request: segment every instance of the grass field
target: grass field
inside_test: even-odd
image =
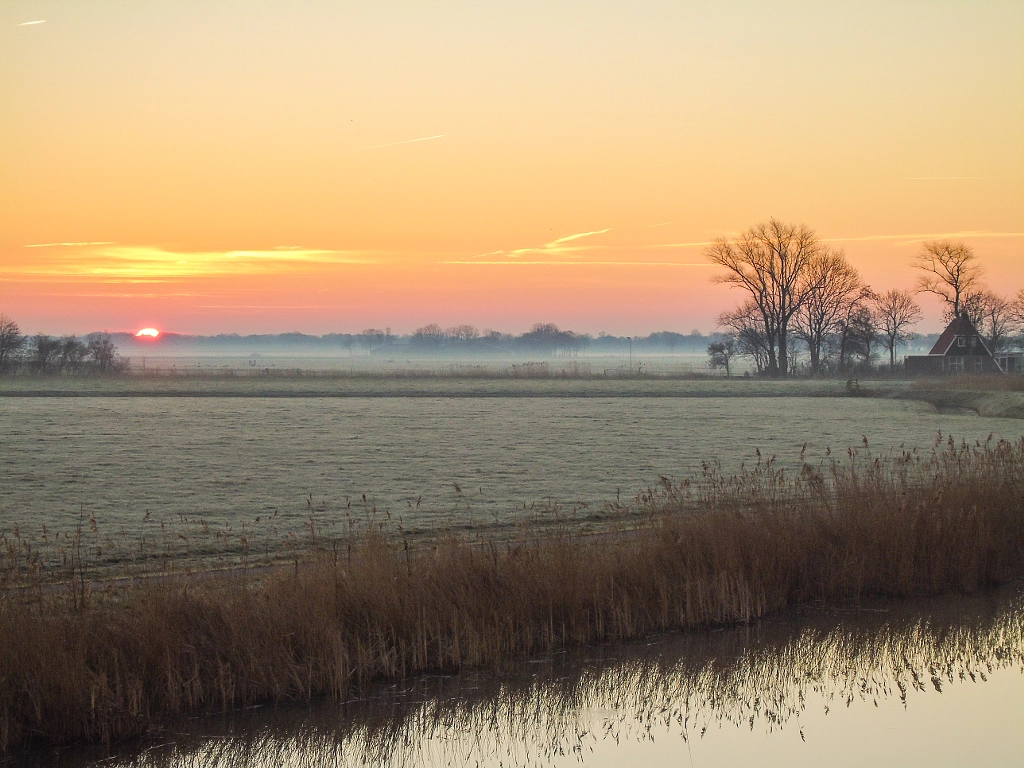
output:
[[[36,377],[24,376],[0,378],[0,397],[123,396],[322,397],[426,396],[435,397],[485,396],[524,397],[680,397],[792,397],[796,396],[821,397],[847,396],[846,381],[822,380],[775,381],[743,378],[638,377],[533,377],[446,375],[360,375],[314,371],[269,376],[212,373],[208,375],[136,375],[117,377]],[[884,394],[906,390],[910,383],[885,381],[870,385],[862,394]]]

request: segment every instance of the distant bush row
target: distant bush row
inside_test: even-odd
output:
[[[77,375],[85,373],[118,373],[127,369],[128,361],[117,353],[116,346],[107,333],[93,333],[83,339],[73,336],[53,337],[43,334],[28,337],[22,334],[17,323],[4,315],[0,315],[0,374],[12,374],[24,371],[45,375]]]

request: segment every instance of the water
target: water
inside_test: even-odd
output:
[[[1020,584],[982,595],[901,602],[881,602],[842,609],[805,609],[734,628],[666,635],[636,645],[594,647],[518,663],[503,671],[429,677],[370,689],[354,701],[256,709],[167,725],[152,738],[112,754],[49,750],[24,757],[26,766],[76,766],[96,762],[122,768],[164,768],[276,766],[573,766],[805,766],[834,765],[1020,766],[1024,757],[1024,609]]]
[[[776,454],[780,465],[798,469],[804,444],[808,461],[823,461],[827,447],[841,454],[867,440],[874,454],[907,448],[929,450],[939,432],[974,441],[993,435],[1018,440],[1024,432],[1022,421],[936,413],[930,406],[913,401],[847,398],[627,398],[120,398],[0,398],[0,532],[66,529],[94,517],[101,529],[130,541],[159,533],[161,523],[201,525],[235,535],[265,531],[266,538],[307,535],[311,514],[316,525],[345,526],[346,515],[389,517],[410,532],[429,533],[448,528],[507,524],[527,512],[559,505],[562,515],[583,515],[616,498],[629,499],[664,476],[678,480],[700,470],[701,461],[720,461],[726,473]]]

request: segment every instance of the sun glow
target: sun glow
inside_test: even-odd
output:
[[[135,334],[136,338],[152,338],[154,339],[158,337],[160,333],[158,329],[152,328],[144,328],[139,331]]]

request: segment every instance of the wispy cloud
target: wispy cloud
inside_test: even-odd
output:
[[[406,140],[368,146],[350,150],[348,152],[358,152],[367,150],[394,146],[419,142],[434,140],[446,137],[445,133],[440,135],[437,135],[417,138]]]
[[[28,26],[37,25],[41,24],[46,23],[46,20],[35,20],[31,21],[20,23],[14,26]]]
[[[610,232],[610,227],[598,230],[590,231],[563,236],[542,245],[508,250],[498,250],[478,255],[475,259],[482,259],[488,257],[505,257],[519,261],[522,256],[556,256],[596,249],[603,246],[569,244],[581,239]],[[444,263],[462,263],[453,261]]]
[[[495,260],[491,261],[471,260],[452,260],[439,262],[443,264],[474,265],[529,266],[635,266],[658,267],[712,267],[716,265],[708,263],[668,262],[641,261],[637,260],[624,261],[618,260],[585,261],[575,260],[540,260],[536,261],[530,260]]]
[[[88,280],[105,282],[158,283],[191,278],[237,275],[280,274],[329,265],[368,263],[375,261],[368,252],[292,248],[268,250],[180,251],[152,246],[131,246],[108,243],[71,244],[70,243],[27,246],[52,248],[41,254],[4,267],[5,279]]]
[[[567,236],[552,241],[544,246],[546,248],[553,248],[561,244],[596,235],[603,234],[609,231],[609,227],[604,229],[580,233]]]
[[[251,305],[229,304],[209,304],[207,305],[196,305],[200,309],[226,309],[244,311],[287,310],[304,310],[308,309],[331,310],[342,308],[337,305],[281,305],[261,304]]]
[[[675,248],[695,248],[706,247],[714,244],[713,241],[700,241],[698,242],[668,243],[660,244],[655,244],[647,247],[656,249]]]

